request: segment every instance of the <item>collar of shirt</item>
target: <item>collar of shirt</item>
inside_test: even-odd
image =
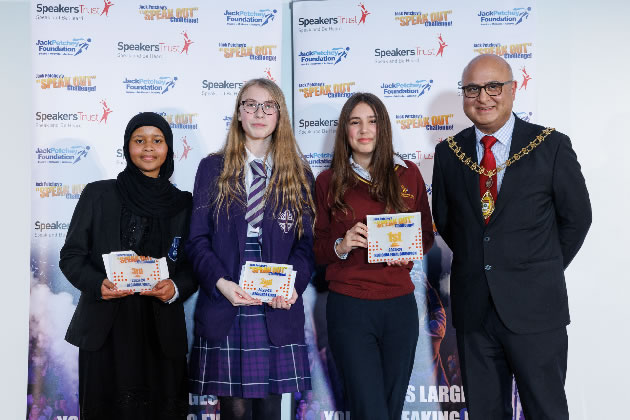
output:
[[[351,154],[349,158],[349,163],[354,172],[362,178],[366,180],[371,182],[371,176],[369,172],[354,161]],[[398,156],[399,155],[394,154],[393,160],[394,166],[399,165],[407,169],[407,166],[403,159]]]
[[[515,117],[512,112],[507,122],[498,130],[494,133],[490,134],[486,134],[482,132],[475,126],[476,141],[478,160],[480,163],[483,155],[484,146],[481,142],[482,138],[487,135],[491,135],[497,138],[499,145],[495,144],[492,148],[493,152],[495,151],[495,147],[502,149],[509,153],[515,121]],[[502,163],[497,159],[497,164]]]
[[[273,159],[270,153],[269,152],[264,160],[265,166],[267,173],[267,178],[271,177],[272,170],[273,166]],[[250,167],[251,162],[257,159],[262,160],[263,160],[263,158],[259,158],[254,155],[245,146],[247,160],[246,165],[247,163],[246,169],[247,167],[246,173],[247,171],[251,172],[251,165]]]
[[[258,158],[254,155],[245,147],[246,153],[246,158],[247,158],[245,166],[245,186],[246,194],[249,195],[250,187],[253,180],[253,173],[250,165],[253,160],[258,159],[263,160],[260,158]],[[267,174],[266,183],[265,185],[268,185],[272,173],[273,165],[273,161],[271,155],[272,154],[268,154],[265,161],[265,166]]]

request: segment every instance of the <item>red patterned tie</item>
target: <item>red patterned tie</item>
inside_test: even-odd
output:
[[[491,177],[484,175],[480,175],[480,192],[482,208],[482,213],[486,224],[487,224],[494,209],[498,193],[497,186],[497,177],[496,174]],[[484,154],[481,162],[481,166],[488,171],[496,170],[496,161],[491,148],[498,140],[492,136],[485,136],[480,140],[484,146]]]

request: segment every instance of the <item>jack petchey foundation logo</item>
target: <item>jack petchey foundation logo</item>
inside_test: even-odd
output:
[[[92,41],[92,37],[80,37],[82,38],[58,39],[38,39],[35,43],[36,53],[41,56],[77,56],[88,51]]]
[[[36,147],[35,156],[37,163],[58,164],[69,164],[74,165],[81,161],[86,161],[91,148],[89,145],[72,145],[74,146],[62,147]]]
[[[517,7],[519,8],[505,9],[483,10],[478,11],[477,16],[478,16],[480,25],[485,26],[491,25],[496,26],[515,26],[527,21],[532,9],[531,7]]]
[[[125,93],[130,94],[152,94],[163,95],[175,89],[178,81],[178,76],[161,76],[156,78],[126,78],[122,81],[125,87]]]
[[[40,73],[35,76],[35,82],[39,85],[42,90],[50,91],[54,90],[61,89],[73,92],[96,92],[96,75],[68,75],[56,73]]]
[[[199,23],[199,18],[195,16],[198,14],[199,7],[179,7],[175,8],[164,5],[154,5],[149,4],[145,5],[139,5],[139,14],[143,16],[144,20],[149,21],[157,22],[182,23],[195,24]]]
[[[453,22],[450,15],[452,15],[452,10],[433,11],[425,12],[420,10],[418,11],[394,11],[394,19],[399,25],[404,27],[421,25],[427,27],[449,27],[453,25]]]
[[[453,122],[454,114],[441,114],[428,116],[424,116],[421,114],[397,114],[395,117],[395,122],[401,130],[420,129],[424,129],[428,131],[438,131],[453,130],[454,126]]]
[[[108,18],[111,7],[115,4],[110,0],[103,0],[102,7],[97,7],[90,5],[71,3],[37,3],[35,6],[35,18],[38,20],[46,20],[63,22],[82,21],[91,17],[101,17]]]
[[[226,25],[231,26],[251,26],[260,27],[265,26],[273,22],[278,13],[278,9],[258,9],[254,10],[240,9],[225,9],[224,16],[226,20]]]
[[[531,122],[532,116],[533,116],[533,112],[529,111],[525,111],[517,112],[515,111],[516,116],[522,120],[527,122]]]
[[[246,43],[219,42],[218,47],[218,51],[222,54],[223,58],[231,60],[244,58],[256,61],[277,61],[277,57],[276,53],[277,47],[276,45],[249,45]]]
[[[303,97],[307,99],[316,97],[339,98],[348,98],[354,94],[354,87],[356,83],[353,81],[348,82],[339,82],[335,83],[321,82],[314,82],[298,83],[298,91],[303,94]]]
[[[35,113],[35,126],[39,128],[79,128],[103,124],[107,124],[109,115],[114,112],[107,103],[106,99],[99,101],[101,110],[96,105],[91,109],[86,110],[62,111],[57,110],[53,111],[45,111],[37,110]]]
[[[485,54],[494,54],[502,57],[507,60],[512,59],[531,59],[533,55],[533,42],[526,42],[507,44],[503,44],[499,42],[480,42],[473,44],[473,52],[480,55]]]
[[[177,35],[171,34],[171,39],[165,40],[153,41],[139,40],[130,40],[118,41],[116,44],[116,56],[120,58],[145,59],[161,59],[167,57],[179,57],[188,56],[191,48],[191,45],[195,43],[188,31],[184,30]]]
[[[350,51],[350,46],[344,47],[334,47],[329,49],[319,50],[300,51],[298,55],[300,60],[300,64],[304,66],[327,65],[336,65],[338,64],[347,58]]]
[[[338,31],[359,25],[365,25],[367,21],[367,18],[371,13],[365,3],[360,2],[357,6],[359,8],[340,15],[336,15],[304,17],[298,19],[298,31],[302,33],[307,32],[317,32]]]
[[[429,93],[434,82],[433,79],[424,79],[420,80],[417,80],[413,82],[383,82],[380,87],[382,89],[383,97],[390,98],[417,98]]]

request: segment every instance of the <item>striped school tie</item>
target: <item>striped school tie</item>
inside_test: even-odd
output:
[[[267,177],[262,160],[256,159],[250,163],[250,165],[252,170],[253,178],[247,200],[247,209],[245,217],[246,221],[254,228],[258,228],[262,220],[264,211],[264,196],[266,185],[266,177]]]

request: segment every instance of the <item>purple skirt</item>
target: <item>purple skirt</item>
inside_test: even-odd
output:
[[[297,343],[280,346],[275,346],[270,342],[267,330],[265,311],[266,303],[261,306],[241,306],[227,336],[218,342],[210,342],[201,336],[195,336],[190,358],[189,380],[192,394],[203,395],[232,396],[246,398],[263,398],[267,395],[309,390],[311,385],[308,355],[305,343]],[[260,261],[260,246],[257,242],[246,244],[246,255],[248,260]]]

